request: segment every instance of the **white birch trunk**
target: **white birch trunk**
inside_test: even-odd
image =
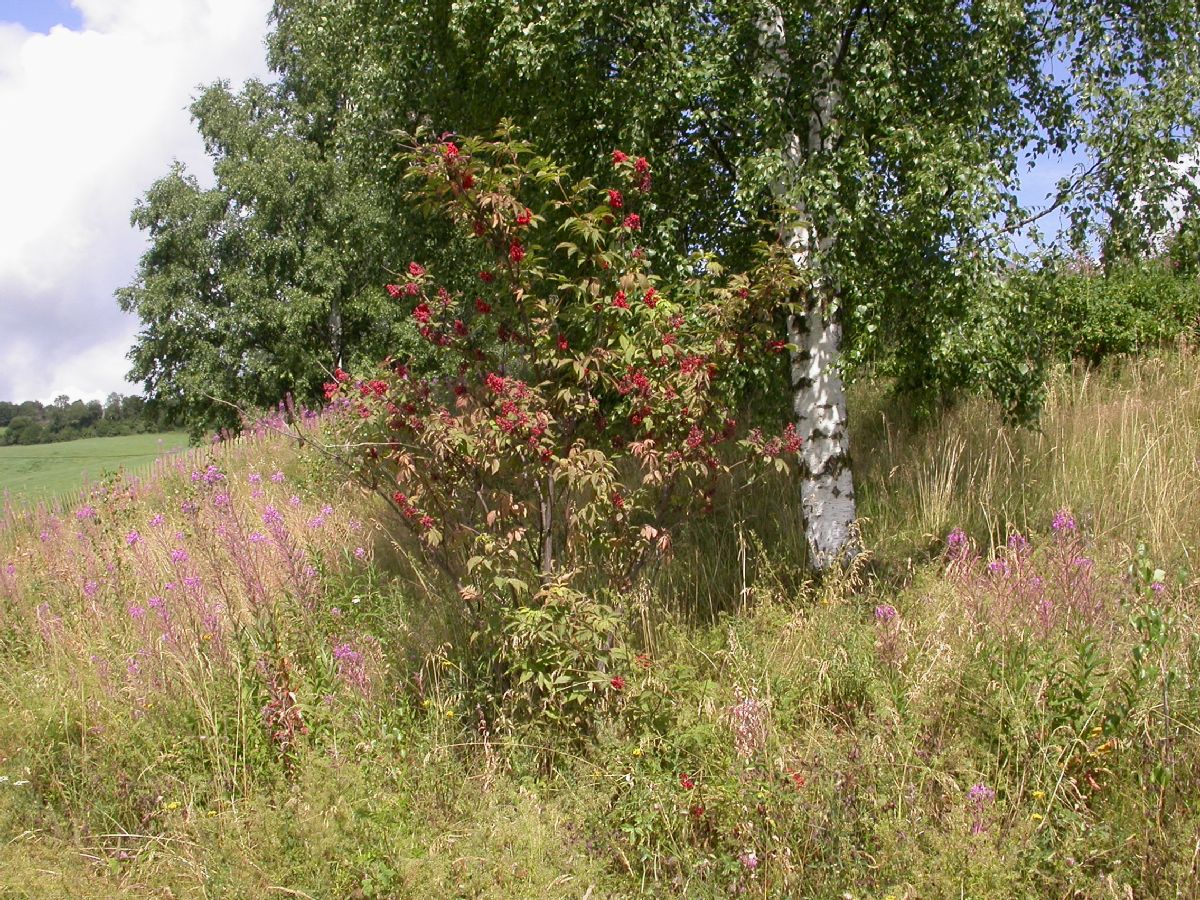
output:
[[[805,223],[787,228],[782,236],[797,266],[814,273],[804,298],[803,313],[788,316],[788,337],[792,350],[793,407],[797,431],[803,442],[800,454],[800,495],[811,568],[819,572],[856,556],[861,550],[855,525],[856,509],[850,456],[845,387],[839,370],[842,332],[835,307],[836,287],[822,279],[816,253],[831,250],[835,237],[835,223],[828,223],[828,233],[818,239],[814,223]],[[784,151],[785,170],[773,187],[777,198],[785,204],[805,157],[825,151],[837,105],[837,85],[829,76],[810,112],[806,139],[794,133],[788,134]],[[762,25],[762,40],[768,49],[766,78],[783,82],[787,62],[782,15]],[[800,207],[796,211],[802,217],[808,212]]]

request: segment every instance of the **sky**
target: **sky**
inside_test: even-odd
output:
[[[136,202],[177,158],[202,179],[211,178],[211,166],[186,108],[202,86],[223,78],[237,85],[251,77],[267,78],[264,44],[271,0],[0,0],[0,400],[48,402],[61,393],[80,399],[102,399],[112,392],[139,393],[140,388],[123,380],[138,320],[121,312],[112,294],[133,279],[146,239],[128,220]]]

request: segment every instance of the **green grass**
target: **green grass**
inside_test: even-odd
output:
[[[1039,430],[1013,428],[975,399],[935,421],[913,420],[876,386],[859,385],[855,446],[869,563],[817,585],[806,578],[794,494],[779,480],[736,493],[678,543],[676,562],[638,590],[615,636],[624,652],[591,692],[581,728],[484,695],[479,637],[455,631],[449,600],[398,561],[400,538],[352,486],[278,438],[218,444],[186,468],[94,500],[86,518],[25,509],[0,528],[0,897],[797,897],[1179,897],[1200,881],[1200,584],[1194,564],[1200,533],[1200,368],[1188,350],[1056,375]],[[540,630],[533,617],[508,635],[504,660],[541,662],[589,633]],[[262,522],[269,504],[287,539],[276,547],[238,531]],[[974,547],[950,565],[945,533],[958,525]],[[211,462],[225,475],[218,489],[188,477]],[[1067,506],[1080,527],[1056,536],[1049,520]],[[1004,549],[1011,526],[1029,537],[1029,549]],[[198,575],[201,595],[177,591],[178,575]],[[291,565],[298,553],[312,563],[317,582]]]
[[[105,473],[123,469],[130,473],[148,468],[155,459],[170,451],[188,448],[188,438],[184,432],[84,439],[51,444],[0,447],[0,493],[32,499],[45,499],[73,492],[102,477]]]

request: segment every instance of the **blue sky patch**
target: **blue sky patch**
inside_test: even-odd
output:
[[[0,0],[0,21],[17,23],[32,32],[48,33],[53,26],[61,24],[73,30],[82,30],[82,14],[67,0]]]

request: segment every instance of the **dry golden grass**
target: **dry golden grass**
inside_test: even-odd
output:
[[[1183,347],[1176,353],[1073,372],[1061,372],[1052,380],[1042,418],[1034,429],[1004,424],[997,409],[983,400],[970,400],[929,426],[902,427],[905,409],[876,405],[857,423],[855,453],[867,542],[881,555],[910,553],[914,548],[939,542],[952,527],[962,526],[979,540],[1003,541],[1010,529],[1043,529],[1056,508],[1069,507],[1095,540],[1132,549],[1139,540],[1191,567],[1200,536],[1200,356]]]

